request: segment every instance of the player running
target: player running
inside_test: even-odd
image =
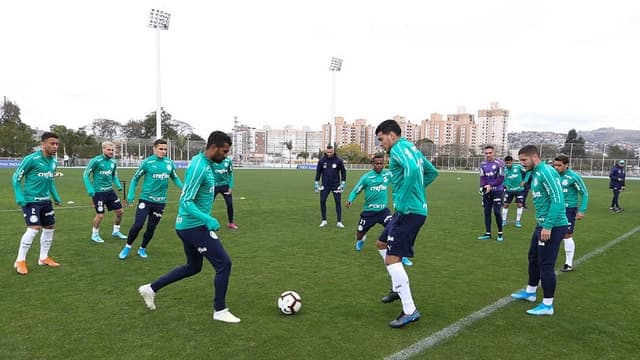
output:
[[[518,228],[522,227],[521,220],[524,208],[523,209],[524,197],[524,178],[527,171],[519,164],[514,164],[512,156],[509,155],[504,158],[505,166],[504,171],[505,175],[504,186],[504,194],[502,214],[502,224],[503,226],[507,225],[508,209],[511,203],[514,199],[517,207],[516,214],[516,221],[514,225]]]
[[[148,219],[146,231],[143,235],[143,241],[137,252],[140,257],[144,258],[148,257],[146,249],[154,234],[156,228],[163,215],[167,197],[168,184],[170,178],[181,190],[183,185],[177,174],[174,162],[166,156],[167,152],[167,141],[163,139],[156,139],[153,145],[154,154],[144,159],[132,177],[127,197],[127,204],[133,204],[137,185],[140,178],[144,177],[143,183],[135,216],[135,221],[128,233],[126,244],[117,257],[122,260],[126,259],[138,234]]]

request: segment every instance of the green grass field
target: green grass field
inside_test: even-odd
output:
[[[161,289],[156,298],[157,311],[148,311],[136,289],[184,262],[182,246],[173,229],[178,191],[173,185],[165,215],[148,250],[150,258],[142,259],[133,254],[123,262],[116,257],[125,242],[109,237],[114,216],[108,215],[102,226],[103,245],[89,240],[94,212],[81,182],[81,169],[62,169],[65,175],[56,181],[63,200],[76,202],[56,209],[56,230],[51,256],[62,265],[56,269],[36,266],[40,240],[36,239],[27,259],[30,274],[20,277],[12,267],[25,224],[15,203],[10,180],[11,170],[0,171],[0,217],[2,224],[0,247],[0,359],[383,359],[498,301],[526,284],[527,250],[533,226],[533,209],[524,213],[523,228],[506,227],[504,243],[474,240],[484,230],[476,174],[443,173],[428,190],[430,215],[416,243],[415,265],[408,269],[414,298],[423,315],[421,321],[401,329],[392,329],[386,324],[400,312],[400,303],[382,304],[379,299],[389,290],[390,280],[372,241],[382,228],[374,227],[362,252],[354,251],[354,233],[362,202],[361,195],[352,209],[343,209],[346,228],[318,228],[320,218],[317,194],[313,192],[313,171],[236,169],[235,209],[238,232],[223,228],[218,233],[234,264],[226,303],[242,321],[239,325],[212,321],[213,269],[205,262],[202,273]],[[640,233],[635,233],[616,245],[578,264],[576,272],[559,275],[554,316],[537,318],[525,314],[531,303],[511,302],[414,357],[422,359],[496,359],[519,358],[572,359],[637,359],[640,341],[640,283],[636,278],[639,269]],[[620,200],[626,211],[616,215],[608,212],[610,196],[605,179],[586,179],[592,196],[586,218],[578,224],[576,232],[576,260],[638,227],[639,191],[632,180]],[[284,290],[296,290],[303,298],[302,312],[294,316],[282,316],[276,306],[276,297]],[[219,196],[212,213],[226,225],[224,203]],[[133,220],[134,208],[126,208],[122,231],[126,233]],[[328,203],[328,223],[335,226],[335,213],[331,197]],[[349,172],[349,191],[363,172]],[[129,180],[133,169],[120,170],[120,179]],[[558,267],[562,265],[565,253],[561,250]],[[141,234],[133,246],[141,244]],[[512,205],[511,221],[516,213]]]

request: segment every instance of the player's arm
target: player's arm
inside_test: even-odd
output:
[[[26,158],[23,160],[15,171],[12,177],[12,184],[15,196],[16,203],[21,206],[27,205],[22,188],[20,183],[24,175],[29,169],[31,161],[29,160],[32,158]]]
[[[348,197],[348,203],[352,203],[356,198],[359,193],[364,189],[367,173],[363,174],[365,175],[362,175],[358,182],[352,190]]]
[[[143,161],[133,175],[130,182],[130,186],[127,195],[127,203],[131,204],[134,202],[136,189],[140,178],[141,177],[146,174],[145,167],[146,161]]]
[[[58,204],[62,204],[62,201],[60,196],[57,190],[55,183],[56,182],[52,180],[50,185],[50,189],[49,190],[52,196],[55,203]]]
[[[170,176],[173,182],[175,183],[178,188],[182,189],[184,185],[177,174],[175,165],[176,164],[172,163],[172,170]]]
[[[438,177],[439,173],[433,164],[429,161],[423,156],[422,158],[423,180],[423,185],[425,188],[431,184]]]
[[[119,179],[117,172],[117,165],[115,165],[113,173],[112,178],[113,183],[115,184],[118,190],[122,190],[122,185]],[[115,161],[113,162],[115,163]]]
[[[95,157],[89,161],[83,173],[83,181],[87,192],[90,197],[92,197],[95,195],[95,191],[90,179],[90,176],[93,171],[95,166],[96,166],[97,161]]]
[[[577,190],[581,195],[581,204],[578,211],[583,214],[586,212],[589,198],[589,193],[587,188],[583,180],[579,175],[574,175],[575,181],[575,185],[577,189]]]
[[[231,161],[229,164],[228,174],[227,172],[228,184],[229,192],[231,192],[231,191],[234,186],[234,179],[233,168],[233,164]]]

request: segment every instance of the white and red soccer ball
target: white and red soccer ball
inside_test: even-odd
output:
[[[289,290],[284,292],[278,297],[277,304],[278,307],[281,312],[286,315],[293,315],[299,312],[301,308],[302,304],[302,298],[298,293],[294,291]]]

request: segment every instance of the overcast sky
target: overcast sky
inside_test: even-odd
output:
[[[342,0],[306,1],[301,0],[169,1],[127,0],[95,1],[0,0],[0,93],[20,106],[24,123],[46,130],[52,122],[76,129],[101,117],[123,122],[141,119],[156,108],[156,32],[147,26],[150,8],[160,8],[171,13],[170,30],[161,32],[162,104],[175,118],[194,125],[198,134],[205,137],[211,130],[232,130],[234,116],[249,126],[280,128],[288,125],[318,129],[331,119],[332,75],[328,68],[332,55],[344,59],[342,71],[336,74],[336,114],[351,122],[357,118],[366,118],[371,125],[398,114],[416,123],[433,113],[454,114],[461,105],[472,114],[496,101],[511,111],[510,131],[539,130],[566,132],[570,129],[589,130],[607,126],[640,130],[640,103],[637,90],[640,83],[640,1],[480,0],[416,1]]]

